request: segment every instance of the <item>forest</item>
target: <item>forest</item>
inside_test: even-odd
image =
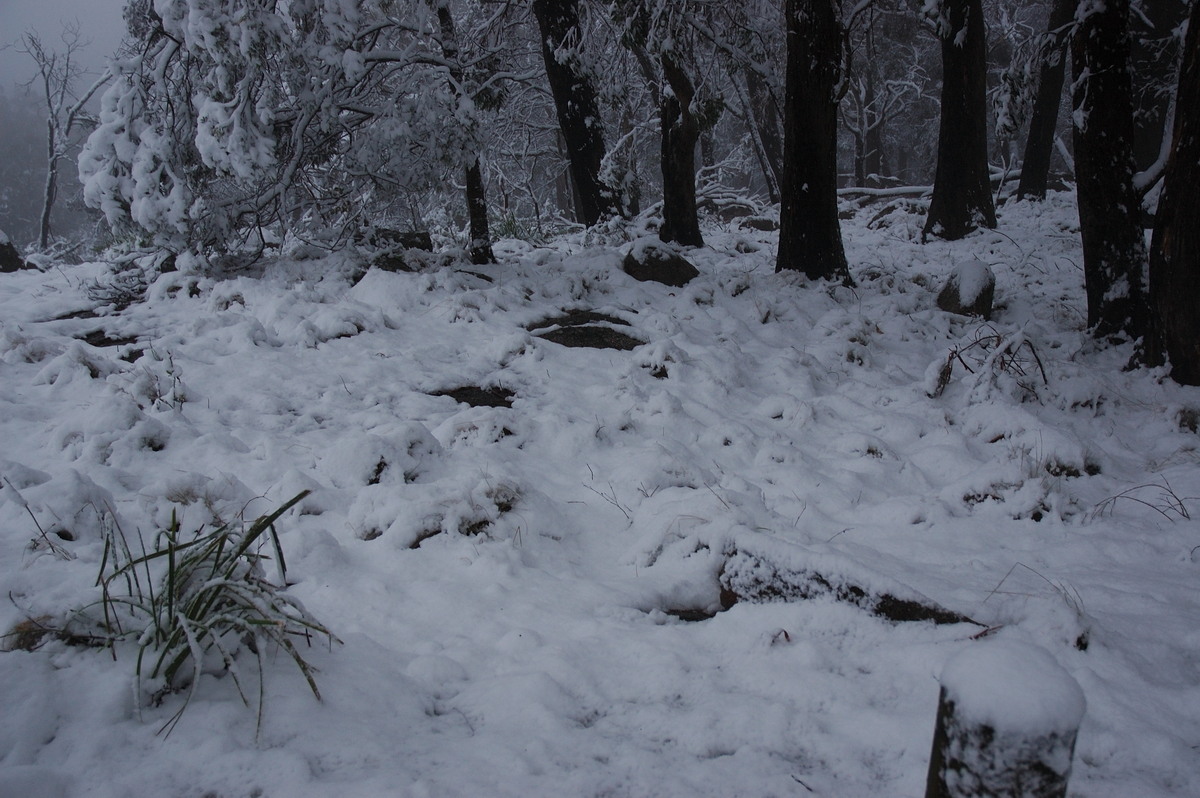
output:
[[[9,600],[0,610],[0,796],[394,796],[1182,796],[1200,793],[1200,441],[1200,3],[1177,0],[127,0],[122,44],[99,71],[83,68],[87,32],[74,25],[19,36],[33,79],[0,95],[0,584]]]

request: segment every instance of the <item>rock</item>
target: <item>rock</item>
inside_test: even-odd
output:
[[[629,253],[625,256],[622,266],[623,271],[638,281],[652,281],[675,287],[681,287],[700,274],[695,266],[669,246],[653,238],[646,238],[635,242]]]
[[[751,229],[763,232],[771,232],[779,229],[779,225],[776,219],[764,216],[750,216],[740,220],[739,226],[743,228]]]
[[[367,266],[390,272],[418,272],[426,268],[430,262],[433,245],[431,234],[427,231],[402,231],[381,227],[370,227],[359,232],[355,238],[356,243],[367,250]]]
[[[388,249],[376,253],[369,259],[369,266],[388,272],[417,272],[423,268],[424,260],[408,250],[400,250],[396,251]]]
[[[990,319],[992,313],[995,285],[995,276],[989,265],[977,259],[963,262],[954,268],[937,298],[936,302],[938,307],[947,312]]]
[[[22,257],[16,247],[2,230],[0,230],[0,273],[10,273],[31,267]]]
[[[429,252],[433,252],[433,244],[430,232],[426,231],[402,231],[381,227],[375,227],[362,231],[358,237],[358,243],[379,248],[391,248],[416,249]]]
[[[734,204],[719,206],[716,210],[716,216],[722,221],[728,223],[754,215],[755,211],[752,207]]]

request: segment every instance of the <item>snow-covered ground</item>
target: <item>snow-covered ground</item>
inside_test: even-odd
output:
[[[0,275],[0,580],[3,630],[34,617],[56,622],[95,600],[106,525],[150,542],[176,512],[184,530],[267,513],[305,488],[313,492],[278,522],[293,594],[343,642],[302,647],[324,698],[318,702],[287,655],[269,657],[261,729],[227,677],[211,673],[170,735],[155,733],[183,704],[182,693],[138,710],[132,642],[108,651],[48,640],[34,650],[0,653],[0,795],[141,797],[474,796],[914,796],[923,794],[942,667],[963,650],[1001,640],[1041,647],[1081,685],[1086,700],[1070,794],[1116,798],[1200,795],[1200,393],[1145,370],[1124,371],[1130,347],[1101,348],[1086,335],[1078,230],[1069,197],[1002,208],[1000,229],[955,242],[918,243],[921,215],[871,205],[843,223],[855,288],[773,273],[774,234],[708,226],[708,247],[690,254],[702,275],[682,290],[632,280],[619,270],[627,242],[576,237],[541,246],[504,240],[494,267],[449,265],[410,275],[372,271],[352,287],[348,257],[281,260],[257,274],[214,279],[177,272],[159,277],[143,302],[88,318],[102,264]],[[987,626],[888,621],[831,598],[738,604],[705,620],[683,621],[720,609],[719,574],[733,551],[836,574],[869,589],[911,591]],[[631,351],[567,348],[528,331],[572,308],[608,313],[646,344]],[[998,308],[990,324],[938,311],[933,299],[950,269],[977,257],[996,271]],[[435,392],[473,385],[511,390],[513,407],[471,407]],[[934,398],[950,352],[950,380]]]

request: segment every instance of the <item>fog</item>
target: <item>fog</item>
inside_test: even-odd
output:
[[[61,49],[60,36],[64,22],[78,21],[84,41],[91,41],[80,53],[81,61],[90,69],[98,72],[103,66],[106,58],[117,46],[124,29],[121,13],[125,0],[0,0],[0,48],[0,87],[11,97],[22,92],[13,86],[27,81],[34,75],[34,66],[30,57],[20,51],[20,37],[28,30],[34,30],[42,36],[48,50]]]

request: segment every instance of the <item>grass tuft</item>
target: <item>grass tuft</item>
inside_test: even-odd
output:
[[[170,734],[195,694],[204,670],[228,673],[244,704],[250,706],[245,677],[239,667],[242,651],[250,651],[257,678],[257,714],[262,727],[264,662],[269,650],[283,650],[297,666],[316,699],[321,698],[315,679],[316,669],[307,662],[296,645],[297,638],[310,644],[313,634],[323,635],[330,643],[338,639],[295,599],[286,595],[286,565],[274,522],[309,493],[305,490],[273,512],[250,523],[237,522],[184,536],[174,513],[170,525],[156,535],[150,551],[139,534],[136,552],[116,523],[106,525],[104,547],[97,583],[102,595],[97,602],[74,613],[69,623],[86,623],[95,630],[91,636],[104,639],[115,654],[117,643],[131,642],[137,647],[135,679],[138,698],[158,706],[169,693],[187,691],[183,704],[158,731]],[[263,565],[274,556],[279,583],[268,580]]]

